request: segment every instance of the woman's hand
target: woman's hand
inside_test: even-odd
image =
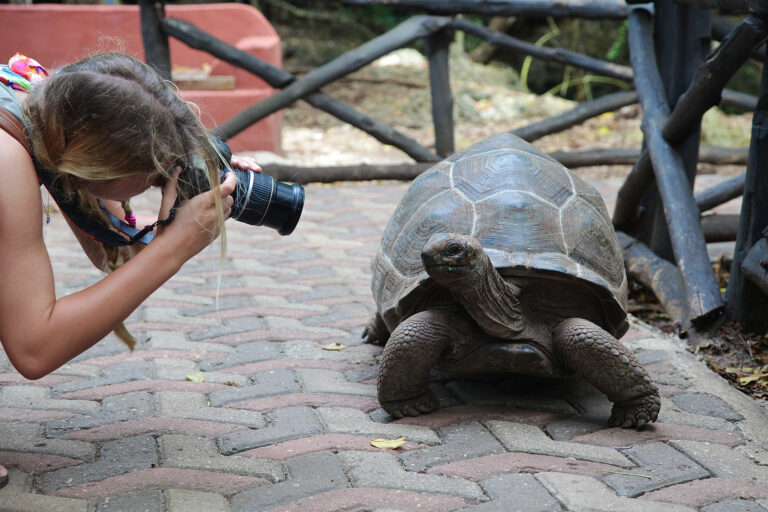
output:
[[[230,162],[230,165],[234,168],[245,170],[249,170],[255,172],[260,172],[263,170],[259,165],[253,158],[249,157],[244,157],[232,155]]]
[[[168,240],[175,245],[182,262],[188,260],[207,246],[219,235],[220,228],[215,206],[215,194],[220,194],[225,218],[229,218],[234,200],[232,195],[238,179],[230,171],[218,189],[213,189],[190,198],[182,203],[175,213],[174,219],[165,226],[158,226],[157,240]],[[182,167],[175,167],[173,176],[165,183],[162,193],[162,199],[158,219],[167,219],[178,195],[176,186]]]

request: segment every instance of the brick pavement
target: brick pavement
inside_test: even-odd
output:
[[[763,407],[733,389],[684,348],[683,343],[634,320],[624,339],[660,385],[663,401],[659,422],[639,432],[606,427],[610,403],[581,381],[532,381],[510,377],[495,381],[437,377],[431,383],[444,408],[424,417],[394,420],[379,408],[374,392],[379,348],[361,344],[360,333],[373,308],[369,287],[369,263],[383,227],[407,185],[397,182],[308,185],[305,212],[296,233],[283,239],[271,231],[230,222],[228,254],[222,262],[216,248],[205,251],[148,300],[126,323],[140,341],[132,354],[111,336],[51,375],[33,383],[20,378],[0,351],[0,461],[10,468],[10,484],[0,491],[0,511],[68,512],[157,511],[214,512],[220,511],[453,510],[490,511],[768,511],[768,418]],[[44,230],[53,261],[58,294],[70,293],[98,278],[57,214]],[[374,437],[407,439],[398,450],[381,450],[369,444]],[[621,180],[604,180],[595,184],[610,203]],[[342,342],[344,350],[325,350],[324,344]],[[139,211],[156,198],[137,202]],[[720,210],[735,210],[733,202]]]

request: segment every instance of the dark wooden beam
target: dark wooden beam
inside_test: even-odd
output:
[[[435,14],[449,15],[462,14],[473,14],[491,16],[571,17],[578,18],[617,19],[625,18],[627,14],[627,6],[623,0],[538,0],[534,1],[526,0],[348,0],[342,0],[344,4],[360,6],[386,5],[399,8],[415,9]]]
[[[417,39],[424,38],[450,25],[452,19],[426,16],[414,16],[388,32],[345,53],[288,85],[279,92],[243,110],[216,128],[217,133],[224,138],[230,138],[245,129],[257,120],[265,117],[316,91],[322,87],[365,66],[378,58],[404,46]]]
[[[143,0],[139,0],[141,33],[145,55],[145,62],[156,69],[164,79],[171,80],[171,66],[168,39],[162,27],[162,22],[165,16],[163,1]]]
[[[598,75],[607,76],[631,82],[632,78],[632,71],[629,67],[594,58],[572,51],[561,49],[542,47],[489,29],[481,25],[468,20],[459,18],[455,20],[455,27],[460,30],[491,43],[513,51],[525,54],[540,59],[577,67],[588,70]]]
[[[165,19],[164,28],[168,34],[193,48],[205,51],[213,56],[256,75],[275,88],[282,88],[295,81],[295,77],[286,71],[271,65],[208,34],[186,21],[175,19]],[[308,103],[369,134],[381,142],[396,147],[418,161],[438,161],[439,157],[419,144],[413,139],[342,102],[334,99],[320,92],[314,92],[303,98]]]
[[[705,241],[699,222],[699,211],[694,202],[682,160],[662,136],[661,132],[670,114],[656,62],[653,38],[653,16],[647,9],[637,8],[631,10],[629,17],[629,38],[631,59],[635,77],[635,84],[644,114],[643,129],[647,142],[653,169],[669,232],[675,260],[683,282],[688,304],[690,320],[694,323],[707,321],[721,311],[724,306],[719,287],[710,264]]]
[[[452,29],[442,29],[431,34],[427,39],[427,53],[429,65],[429,77],[431,97],[432,114],[435,137],[435,148],[438,155],[445,158],[454,152],[453,100],[451,86],[449,62],[449,46],[453,39]]]
[[[751,249],[763,239],[763,232],[768,224],[768,58],[763,65],[762,81],[757,108],[753,116],[752,134],[749,159],[745,179],[738,233],[726,294],[728,314],[751,331],[762,332],[768,331],[768,295],[761,290],[760,286],[743,271],[742,265]]]

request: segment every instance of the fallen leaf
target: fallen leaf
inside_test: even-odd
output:
[[[331,351],[340,351],[346,348],[344,344],[336,342],[332,342],[334,343],[329,343],[325,345],[321,345],[320,348],[324,350]]]
[[[370,444],[375,447],[382,449],[396,449],[403,445],[407,441],[402,436],[401,438],[389,440],[389,439],[378,438],[371,441]]]
[[[190,374],[186,375],[186,379],[187,381],[196,382],[204,382],[205,378],[204,374],[200,373],[196,373],[194,374]]]

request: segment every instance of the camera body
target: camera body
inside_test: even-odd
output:
[[[225,168],[220,170],[220,180],[224,181],[227,172],[233,172],[238,180],[232,196],[234,200],[231,212],[231,219],[257,226],[265,226],[275,229],[281,235],[288,235],[292,233],[298,222],[303,208],[305,195],[304,189],[298,184],[290,184],[281,182],[264,173],[259,173],[247,170],[235,169],[229,170]],[[179,186],[184,196],[192,197],[209,189],[206,173],[203,169],[186,164],[179,179]],[[213,139],[222,157],[228,162],[231,158],[231,150],[221,139]]]

